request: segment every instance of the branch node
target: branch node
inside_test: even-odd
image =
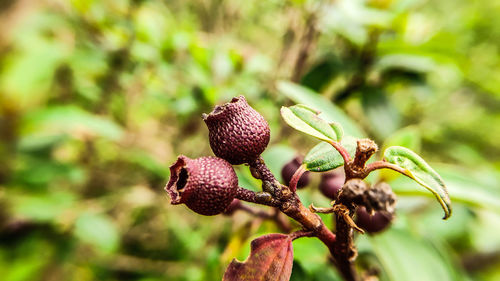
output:
[[[362,234],[366,233],[364,231],[364,230],[357,226],[355,222],[353,220],[350,215],[350,211],[349,210],[346,206],[341,204],[342,205],[336,205],[331,209],[334,209],[334,212],[342,216],[345,222],[351,227]]]
[[[314,213],[331,213],[335,212],[335,208],[331,207],[326,208],[322,207],[316,207],[311,203],[309,207],[310,210]]]

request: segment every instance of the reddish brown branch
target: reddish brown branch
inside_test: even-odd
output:
[[[339,142],[335,142],[331,141],[332,142],[327,142],[329,143],[337,150],[342,157],[344,161],[344,165],[345,163],[346,165],[352,161],[351,157],[348,152]]]
[[[353,242],[353,230],[351,226],[346,222],[342,214],[337,213],[335,217],[336,219],[336,228],[337,242],[335,245],[333,252],[335,263],[340,272],[346,281],[358,281],[353,262],[356,257],[356,251]]]
[[[385,161],[377,161],[367,165],[364,172],[368,174],[375,170],[384,168],[391,169],[400,173],[404,175],[409,176],[407,170],[396,165]]]
[[[295,172],[292,177],[290,181],[289,187],[292,192],[296,192],[297,186],[298,183],[301,177],[307,170],[305,166],[306,165],[301,165]]]
[[[305,230],[313,232],[315,237],[321,240],[330,250],[333,254],[333,250],[335,242],[335,235],[331,232],[318,215],[312,212],[302,204],[297,194],[291,192],[289,188],[279,183],[272,174],[262,159],[259,159],[251,164],[262,180],[266,190],[270,190],[272,193],[263,192],[272,195],[272,203],[264,202],[265,205],[275,204],[283,213],[297,221],[303,226]],[[256,203],[260,203],[258,193],[253,192],[239,188],[237,198],[241,200]]]
[[[280,204],[280,202],[272,197],[270,193],[264,192],[256,192],[246,189],[242,187],[238,187],[237,189],[237,193],[235,197],[237,199],[248,202],[258,204],[270,206],[274,207],[278,207]]]
[[[277,180],[276,179],[272,173],[268,168],[261,157],[259,157],[259,158],[249,164],[251,168],[252,169],[253,169],[252,175],[255,176],[254,173],[258,173],[257,179],[261,179],[261,180],[270,182],[274,182]]]
[[[354,160],[350,162],[344,167],[346,175],[346,181],[350,179],[356,178],[363,179],[368,175],[365,165],[368,160],[378,149],[376,143],[369,139],[359,139],[357,142],[356,152]]]
[[[312,237],[314,234],[314,232],[310,231],[301,230],[299,231],[294,232],[289,235],[292,240],[293,240],[304,237]]]

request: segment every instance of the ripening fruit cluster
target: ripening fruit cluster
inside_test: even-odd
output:
[[[241,203],[236,197],[238,189],[238,180],[232,165],[247,164],[252,163],[258,159],[269,143],[270,137],[270,130],[267,121],[249,105],[243,96],[233,98],[229,103],[215,107],[211,113],[202,115],[208,128],[210,146],[216,157],[210,156],[191,159],[181,154],[170,168],[170,178],[165,188],[170,195],[172,204],[184,204],[198,214],[209,216],[223,213],[228,215],[234,212]],[[383,230],[390,224],[392,217],[378,212],[371,216],[364,208],[357,208],[357,224],[368,232],[373,233]],[[344,184],[345,176],[342,171],[332,171],[322,174],[319,189],[328,199],[335,200]],[[284,182],[287,186],[301,164],[301,159],[297,156],[283,167],[281,173]],[[297,183],[297,188],[303,188],[309,184],[310,172],[304,172]]]
[[[269,125],[263,117],[249,105],[243,96],[233,98],[229,103],[215,107],[211,113],[202,115],[209,130],[209,137],[211,149],[217,157],[203,157],[192,159],[182,155],[178,157],[177,161],[170,167],[170,179],[165,188],[172,200],[171,204],[184,204],[192,210],[200,214],[209,216],[222,213],[229,207],[236,195],[238,187],[238,180],[235,172],[231,164],[235,165],[249,163],[258,159],[269,143],[270,135]]]

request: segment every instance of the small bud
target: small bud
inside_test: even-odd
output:
[[[393,218],[391,214],[381,211],[375,211],[372,216],[364,207],[358,207],[356,212],[357,216],[356,221],[357,226],[358,226],[367,232],[372,234],[380,232],[386,229],[390,224]]]
[[[272,182],[268,181],[263,181],[262,186],[262,191],[272,194],[272,195],[275,194],[275,187]]]
[[[257,192],[256,195],[256,201],[259,203],[265,203],[263,204],[271,203],[273,198],[271,194],[267,192]]]
[[[246,100],[243,96],[233,98],[230,102],[220,106],[216,106],[210,114],[204,114],[203,118],[209,130],[210,145],[215,155],[224,159],[234,165],[249,163],[258,158],[268,145],[270,138],[270,130],[267,122],[262,115],[249,106]]]
[[[320,183],[319,188],[323,195],[332,200],[336,200],[338,193],[344,184],[345,180],[345,176],[343,172],[341,171],[331,171],[333,172],[324,173],[321,175],[321,179]]]
[[[168,183],[165,189],[169,194],[171,198],[171,204],[180,204],[184,203],[190,209],[200,214],[209,216],[221,213],[230,205],[236,195],[238,184],[238,180],[235,172],[232,166],[226,161],[220,158],[214,157],[202,157],[195,159],[191,159],[185,156],[180,155],[177,160],[170,168],[171,175]]]
[[[281,175],[284,183],[288,186],[290,185],[290,181],[292,178],[294,174],[300,166],[301,162],[299,157],[296,157],[289,162],[285,165],[283,167],[281,171]],[[297,188],[301,188],[306,186],[309,184],[310,178],[310,173],[311,172],[307,171],[302,174],[297,184]]]

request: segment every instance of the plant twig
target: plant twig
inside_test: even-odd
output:
[[[365,165],[367,161],[378,149],[378,147],[375,142],[369,139],[360,139],[357,141],[357,145],[355,157],[353,161],[347,163],[344,168],[346,176],[346,181],[350,179],[355,178],[363,179],[369,174],[366,170]]]
[[[346,281],[358,281],[359,278],[355,270],[353,262],[358,254],[353,241],[353,229],[363,232],[354,222],[352,218],[356,207],[352,201],[353,197],[346,195],[356,192],[359,188],[358,184],[359,180],[351,180],[354,179],[364,179],[368,174],[365,165],[366,161],[376,152],[377,148],[376,144],[372,141],[368,139],[362,139],[357,142],[356,154],[354,160],[346,162],[345,168],[346,176],[346,181],[333,207],[335,211],[336,227],[336,235],[337,241],[334,248],[333,255],[335,260],[335,264]]]
[[[396,165],[385,161],[377,161],[372,163],[371,163],[366,166],[365,171],[368,174],[375,170],[380,169],[386,168],[389,169],[396,171],[404,175],[409,176],[407,170]]]
[[[331,142],[327,142],[331,145],[337,150],[342,157],[344,161],[345,166],[346,165],[352,161],[351,157],[346,149],[338,142],[329,141]]]
[[[295,232],[294,232],[289,235],[292,240],[294,240],[303,237],[311,237],[315,234],[314,233],[313,231],[300,230]]]
[[[277,207],[285,214],[298,222],[303,226],[305,230],[313,232],[315,237],[321,240],[329,249],[333,253],[336,236],[328,228],[324,223],[321,218],[303,205],[296,193],[292,193],[288,187],[281,184],[277,181],[262,159],[259,159],[250,164],[258,173],[263,182],[263,186],[271,185],[272,185],[272,188],[268,186],[266,189],[272,189],[272,201],[265,202]],[[239,187],[237,198],[241,200],[255,203],[259,203],[259,199],[256,193]]]
[[[304,164],[300,166],[299,167],[295,172],[292,177],[289,184],[289,187],[292,192],[296,192],[297,186],[298,183],[301,177],[307,170],[305,165]]]
[[[278,207],[281,203],[272,197],[269,193],[265,192],[256,192],[246,189],[242,187],[238,187],[237,192],[235,198],[244,201],[248,202],[253,203],[270,206],[274,207]]]

